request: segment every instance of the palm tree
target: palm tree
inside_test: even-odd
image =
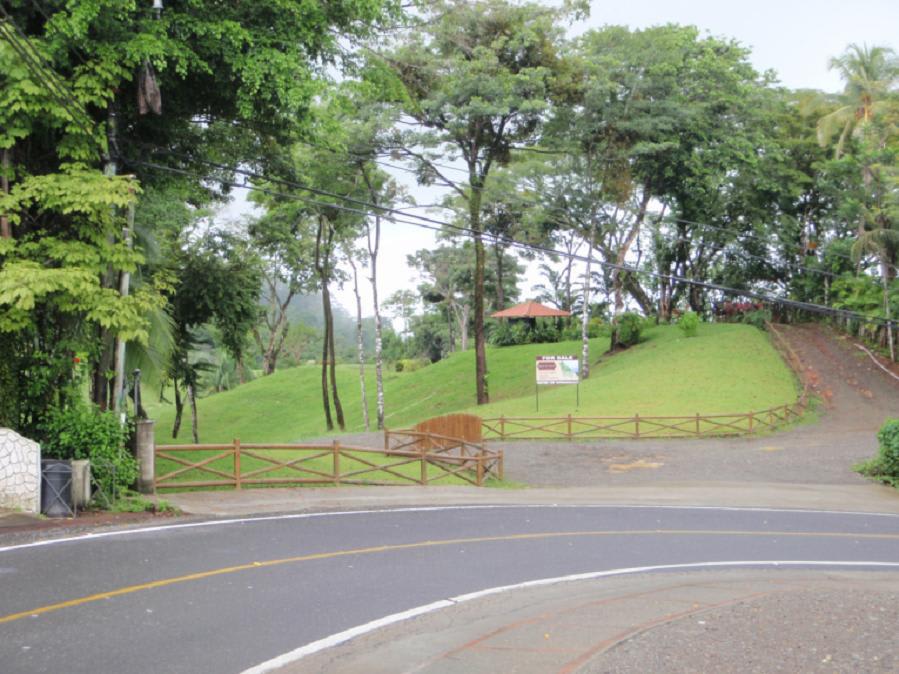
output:
[[[887,149],[899,130],[899,100],[895,94],[899,84],[899,57],[892,48],[851,44],[843,55],[831,60],[831,68],[839,71],[845,83],[842,99],[845,104],[818,121],[818,141],[825,146],[839,133],[835,148],[835,160],[844,155],[848,138],[857,138],[855,157],[860,167],[864,194],[858,226],[858,236],[853,248],[854,257],[859,258],[866,253],[876,254],[880,260],[887,339],[892,360],[897,360],[890,309],[889,286],[895,274],[899,235],[892,201],[895,197],[895,178],[894,155]]]
[[[866,126],[876,117],[892,109],[898,104],[892,95],[899,84],[899,58],[894,50],[888,47],[851,44],[843,55],[831,59],[830,68],[838,71],[845,83],[844,91],[841,97],[844,105],[821,118],[818,123],[818,139],[822,146],[826,146],[839,134],[835,149],[835,158],[840,158],[844,152],[846,142],[851,136],[864,133]]]

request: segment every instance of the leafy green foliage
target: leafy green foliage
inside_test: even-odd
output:
[[[697,337],[699,325],[700,322],[698,314],[692,311],[688,311],[683,314],[678,321],[678,327],[683,335],[686,337]]]
[[[894,418],[886,421],[879,431],[877,436],[880,444],[879,457],[883,471],[895,478],[899,479],[899,418]]]
[[[43,428],[44,435],[43,452],[45,456],[60,459],[90,459],[93,476],[106,498],[112,499],[114,495],[127,488],[138,478],[137,462],[125,445],[130,431],[130,426],[122,424],[116,413],[99,411],[96,407],[81,404],[68,406],[65,410],[53,410]]]
[[[620,346],[626,348],[636,345],[640,340],[644,324],[641,315],[630,312],[625,312],[618,317],[617,322],[617,341],[616,346]]]
[[[887,419],[876,435],[879,442],[879,450],[877,456],[855,467],[863,474],[899,488],[899,418]]]

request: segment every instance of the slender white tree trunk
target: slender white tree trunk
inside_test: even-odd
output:
[[[198,427],[198,417],[196,399],[196,392],[193,384],[188,384],[187,389],[187,393],[191,414],[191,426],[193,441],[195,444],[199,444]]]
[[[380,216],[374,215],[374,233],[366,222],[366,231],[368,246],[371,272],[370,281],[372,289],[375,326],[375,344],[374,349],[376,385],[377,430],[383,430],[385,422],[385,401],[383,381],[383,356],[382,323],[380,311],[377,281],[377,261],[380,239]]]
[[[365,430],[369,432],[370,426],[365,379],[365,364],[363,334],[362,309],[362,303],[358,280],[358,269],[352,257],[352,251],[347,251],[347,256],[353,271],[354,293],[356,301],[356,327],[357,357],[359,365],[359,369],[361,400],[362,412]]]
[[[465,352],[468,348],[469,338],[469,328],[468,328],[470,312],[471,309],[469,305],[461,305],[459,317],[459,327],[461,342],[461,350]]]
[[[590,371],[589,336],[590,304],[592,264],[592,254],[595,243],[595,225],[591,224],[591,233],[589,242],[587,260],[583,288],[582,317],[581,325],[582,349],[581,379],[588,379]]]

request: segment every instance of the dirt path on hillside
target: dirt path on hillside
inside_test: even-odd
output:
[[[865,353],[856,348],[852,340],[816,323],[779,327],[806,367],[806,374],[823,403],[821,421],[763,437],[668,440],[598,440],[583,442],[526,441],[495,443],[505,450],[506,477],[535,486],[576,486],[619,485],[708,481],[730,481],[823,484],[862,484],[865,480],[852,471],[853,465],[877,452],[876,431],[887,417],[899,417],[899,382],[878,368]]]

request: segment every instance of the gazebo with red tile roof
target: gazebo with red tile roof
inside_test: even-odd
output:
[[[492,318],[526,319],[565,317],[571,316],[570,312],[553,308],[539,303],[535,301],[527,301],[491,314]]]

